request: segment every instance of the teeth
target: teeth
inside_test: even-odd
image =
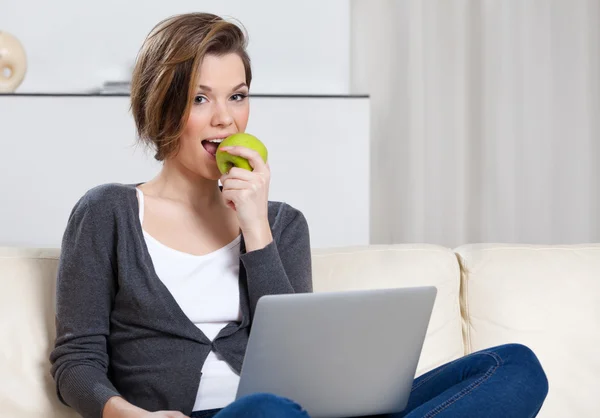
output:
[[[223,138],[219,139],[212,139],[207,142],[216,143],[220,143],[225,139]]]

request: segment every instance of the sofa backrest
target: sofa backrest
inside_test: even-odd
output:
[[[314,291],[331,291],[407,287],[430,285],[437,287],[437,294],[421,356],[417,369],[418,376],[440,365],[465,355],[462,334],[462,326],[459,299],[460,285],[460,268],[455,254],[449,249],[433,245],[399,245],[377,245],[313,250],[312,258]]]
[[[429,285],[437,286],[438,293],[416,375],[471,352],[505,343],[522,343],[533,349],[542,363],[550,381],[550,391],[539,418],[574,416],[595,417],[600,407],[600,357],[595,355],[600,343],[600,244],[564,246],[491,245],[467,245],[454,250],[431,245],[395,245],[315,249],[312,254],[314,291],[328,291]],[[0,248],[0,278],[3,290],[0,294],[0,368],[6,377],[0,383],[0,417],[23,418],[66,418],[79,416],[58,401],[48,359],[54,340],[55,288],[59,249]]]
[[[54,343],[55,288],[59,249],[0,248],[0,279],[3,285],[3,291],[0,295],[0,331],[4,344],[0,344],[0,369],[7,372],[11,378],[0,383],[0,415],[18,418],[42,416],[52,418],[77,416],[72,410],[59,403],[50,373],[48,357]],[[464,353],[458,297],[460,281],[459,265],[455,256],[449,249],[428,245],[398,245],[381,247],[377,246],[313,251],[313,274],[315,291],[340,290],[427,285],[437,285],[438,293],[417,373],[421,374],[447,361],[460,357]]]
[[[549,393],[538,417],[595,417],[600,415],[600,358],[597,354],[600,346],[600,245],[543,246],[539,245],[502,245],[480,244],[456,248],[462,267],[462,301],[465,324],[466,350],[470,352],[510,342],[525,344],[535,352],[546,372],[549,382]]]
[[[0,367],[3,377],[0,381],[0,416],[15,418],[66,418],[79,416],[58,401],[53,380],[50,374],[49,354],[55,339],[54,319],[55,315],[55,287],[59,253],[58,249],[0,248],[0,280],[3,288],[0,294]]]

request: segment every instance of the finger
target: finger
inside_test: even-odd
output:
[[[224,147],[220,150],[230,153],[228,154],[239,156],[247,159],[252,168],[256,171],[263,172],[268,170],[267,166],[258,152],[252,149],[246,147],[240,146],[235,146],[231,147]]]
[[[236,210],[236,206],[234,202],[231,200],[224,197],[224,202],[226,205],[226,206],[235,211]]]
[[[222,196],[226,204],[230,207],[235,208],[235,203],[234,198],[235,200],[235,191],[233,190],[227,190],[223,189]]]
[[[242,168],[234,167],[229,170],[229,172],[221,177],[222,182],[228,179],[235,179],[248,181],[252,181],[259,173],[253,172]]]
[[[258,188],[263,188],[269,185],[270,179],[270,172],[260,172],[254,171],[252,172],[245,169],[235,167],[230,170],[229,174],[222,175],[221,180],[222,183],[230,179],[235,179],[247,182],[252,184],[255,186],[248,186],[255,190]]]
[[[257,187],[255,184],[244,180],[241,180],[233,178],[233,179],[230,178],[223,181],[223,189],[226,190],[238,190],[251,188],[252,189],[256,189]]]
[[[231,201],[237,206],[247,201],[251,200],[253,194],[250,189],[241,189],[225,190],[224,188],[223,192],[223,197],[227,202]]]

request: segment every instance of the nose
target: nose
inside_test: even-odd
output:
[[[233,118],[227,105],[223,103],[216,103],[212,119],[212,125],[216,127],[225,127],[231,125],[233,121]]]

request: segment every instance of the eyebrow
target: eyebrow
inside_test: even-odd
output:
[[[212,92],[212,88],[208,86],[204,85],[199,85],[198,87],[203,90],[210,92]],[[232,91],[234,91],[242,87],[247,87],[247,83],[243,82],[233,88]]]

